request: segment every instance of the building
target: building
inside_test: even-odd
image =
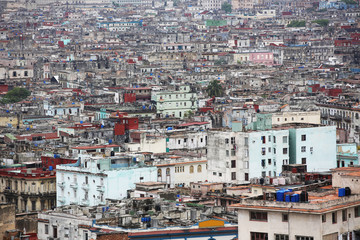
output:
[[[360,164],[359,163],[359,158],[358,154],[357,145],[354,143],[351,143],[347,144],[337,144],[337,168],[343,167],[347,167]]]
[[[274,130],[240,132],[218,131],[214,130],[208,132],[208,180],[211,182],[221,182],[237,184],[245,183],[249,182],[250,178],[270,176],[276,176],[281,173],[282,165],[289,163],[289,134],[288,130]]]
[[[323,126],[319,127],[309,127],[293,128],[289,129],[290,151],[290,164],[307,164],[307,172],[318,172],[327,171],[332,168],[336,168],[336,130],[335,126]]]
[[[0,203],[0,239],[3,239],[5,231],[15,229],[15,215],[16,211],[15,209],[15,205],[13,204]]]
[[[4,169],[0,170],[0,197],[2,202],[6,202],[14,204],[18,213],[32,211],[38,211],[46,209],[51,209],[55,207],[56,191],[55,172],[36,168],[13,168],[9,169]]]
[[[226,2],[222,0],[198,0],[198,5],[202,7],[203,10],[213,10],[217,9],[217,10],[221,9],[221,6],[223,2]]]
[[[201,160],[189,161],[189,159],[182,159],[179,157],[174,156],[169,159],[170,163],[157,164],[156,167],[158,168],[157,173],[157,181],[166,183],[168,188],[173,188],[177,186],[182,187],[189,187],[191,183],[203,181],[207,180],[207,160]]]
[[[285,194],[279,190],[275,193],[269,192],[261,196],[245,199],[240,203],[231,206],[238,211],[238,218],[239,226],[238,230],[243,239],[252,239],[261,240],[266,239],[273,240],[282,239],[286,240],[291,239],[297,240],[334,239],[359,239],[360,235],[359,227],[360,221],[360,197],[358,193],[349,192],[343,196],[338,189],[339,186],[333,188],[329,185],[323,187],[324,183],[321,183],[316,186],[311,186],[312,190],[306,186],[295,188]],[[333,176],[337,175],[341,178],[344,178],[337,173],[345,172],[341,169],[334,169]]]
[[[272,113],[272,122],[273,126],[287,124],[310,124],[319,125],[321,124],[320,117],[320,111],[310,111],[308,112],[282,112]]]
[[[156,167],[139,166],[143,163],[137,161],[136,157],[124,155],[123,156],[99,157],[80,157],[77,163],[57,166],[57,206],[62,206],[72,204],[87,206],[105,205],[107,199],[122,199],[127,197],[127,190],[135,188],[135,183],[147,181],[156,181]]]
[[[165,117],[176,117],[182,119],[187,116],[188,112],[196,111],[198,109],[197,94],[191,91],[190,86],[181,86],[178,91],[158,92],[152,98],[156,101],[157,111],[157,116],[162,118]]]

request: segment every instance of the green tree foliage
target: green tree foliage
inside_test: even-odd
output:
[[[303,20],[300,21],[294,20],[290,22],[291,23],[286,26],[289,27],[304,27],[306,26],[306,22]]]
[[[219,81],[215,80],[214,80],[210,82],[206,90],[207,94],[211,97],[222,97],[224,95],[224,91],[223,87],[219,84]]]
[[[224,2],[221,7],[221,10],[225,11],[227,13],[231,13],[232,11],[232,5],[226,2]]]
[[[317,19],[319,20],[315,20],[311,22],[316,23],[323,27],[324,27],[328,26],[329,22],[329,20],[325,19]]]
[[[359,3],[358,2],[353,0],[341,0],[341,1],[346,3],[347,4],[355,5]]]
[[[25,99],[32,94],[31,93],[31,92],[24,88],[17,88],[19,87],[15,88],[10,91],[1,99],[1,103],[5,104],[8,103],[14,103],[19,102]]]

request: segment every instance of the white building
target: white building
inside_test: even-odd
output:
[[[129,156],[112,156],[114,157],[102,158],[97,158],[79,159],[78,163],[57,166],[57,174],[56,178],[57,186],[57,206],[73,204],[88,206],[105,205],[105,199],[122,199],[127,197],[127,190],[135,188],[135,183],[147,181],[156,181],[156,167],[138,167],[141,163],[137,163],[137,159]]]
[[[280,173],[283,164],[289,164],[289,143],[288,138],[289,134],[288,130],[269,130],[265,131],[234,132],[216,131],[208,131],[208,149],[207,153],[208,159],[208,177],[210,182],[223,182],[236,184],[247,183],[250,178],[256,177],[275,176]]]
[[[202,7],[202,9],[207,10],[221,9],[221,6],[224,1],[225,0],[198,0],[198,5]]]

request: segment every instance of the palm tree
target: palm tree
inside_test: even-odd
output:
[[[207,94],[211,97],[222,97],[224,94],[224,90],[222,86],[220,85],[218,80],[214,80],[210,82],[206,90]]]

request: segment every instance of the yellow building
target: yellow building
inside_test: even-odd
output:
[[[9,114],[0,115],[0,127],[11,127],[16,128],[18,125],[20,128],[24,125],[22,123],[22,119],[21,115],[17,115],[9,113]]]

